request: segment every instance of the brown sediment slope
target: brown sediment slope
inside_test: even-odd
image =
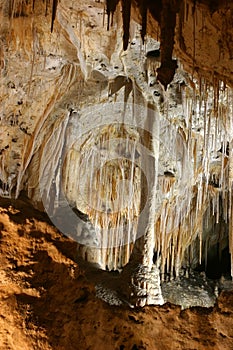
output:
[[[146,349],[150,350],[189,349],[233,349],[233,293],[225,292],[220,295],[216,306],[212,309],[193,308],[181,311],[179,307],[168,304],[161,307],[148,307],[138,310],[124,306],[118,307],[108,305],[96,298],[94,288],[76,263],[76,243],[60,234],[51,224],[45,215],[33,209],[27,201],[1,199],[0,204],[0,350],[54,349],[58,350],[117,349]]]

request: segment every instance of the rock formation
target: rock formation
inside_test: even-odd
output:
[[[178,0],[146,1],[97,1],[52,1],[0,0],[1,23],[0,32],[1,52],[1,129],[0,178],[1,196],[14,198],[25,192],[35,207],[46,211],[57,228],[79,243],[78,254],[101,269],[122,271],[126,283],[132,282],[131,295],[136,304],[164,303],[160,282],[171,281],[194,269],[204,270],[215,279],[220,278],[222,273],[226,274],[231,254],[231,275],[233,275],[233,226],[232,219],[233,153],[232,35],[233,6],[231,2]]]

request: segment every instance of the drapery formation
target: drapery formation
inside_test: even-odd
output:
[[[156,280],[177,277],[182,268],[194,268],[202,264],[208,265],[212,247],[218,250],[218,258],[228,249],[232,255],[232,96],[230,67],[231,47],[227,44],[231,37],[229,25],[232,14],[229,8],[214,7],[212,17],[208,13],[208,2],[174,1],[129,1],[85,4],[43,1],[1,1],[1,68],[2,148],[0,154],[0,186],[2,195],[17,196],[24,190],[38,208],[44,206],[58,228],[78,241],[80,253],[86,260],[96,263],[103,269],[122,270],[132,257],[139,256],[138,263],[148,268],[147,272],[156,271]],[[217,38],[212,55],[208,56],[208,39],[212,41],[211,29]],[[206,59],[200,62],[200,46]],[[43,15],[51,13],[53,32],[51,36],[51,18]],[[101,24],[107,15],[107,28]],[[223,31],[221,37],[218,31],[222,25]],[[158,40],[152,39],[155,30]]]

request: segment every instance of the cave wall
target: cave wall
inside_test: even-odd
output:
[[[1,22],[0,34],[1,48],[1,130],[0,183],[2,196],[18,197],[23,190],[38,208],[45,209],[56,226],[64,233],[69,235],[80,244],[80,254],[89,261],[96,263],[103,269],[122,269],[129,261],[137,239],[144,237],[140,245],[143,265],[153,264],[153,254],[157,253],[156,265],[163,279],[166,274],[178,276],[181,267],[195,267],[206,259],[205,251],[216,241],[220,240],[216,224],[222,223],[220,252],[228,247],[228,234],[232,253],[232,134],[232,80],[231,29],[232,11],[231,4],[210,9],[207,3],[184,1],[174,5],[174,47],[164,48],[163,44],[167,39],[164,34],[170,4],[157,9],[152,6],[148,8],[146,32],[143,45],[140,26],[142,13],[134,4],[131,11],[130,38],[126,52],[124,46],[121,10],[120,3],[115,9],[112,24],[107,32],[107,14],[104,2],[90,1],[86,3],[68,1],[59,3],[51,35],[51,16],[52,10],[50,2],[35,1],[34,5],[29,1],[15,1],[13,10],[7,1],[0,0]],[[161,78],[171,62],[167,59],[168,55],[177,67],[175,74],[169,71],[166,83]]]

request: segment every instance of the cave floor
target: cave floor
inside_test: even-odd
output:
[[[1,197],[0,202],[0,349],[5,350],[35,349],[78,350],[96,349],[100,350],[123,349],[135,350],[140,349],[157,350],[182,349],[186,350],[209,349],[233,349],[233,292],[225,291],[220,294],[216,304],[213,308],[203,308],[199,307],[183,310],[178,306],[168,303],[163,306],[145,307],[141,309],[132,309],[128,305],[114,306],[109,305],[97,298],[94,286],[90,283],[81,267],[77,263],[77,248],[76,243],[60,234],[52,225],[46,216],[32,208],[26,200],[12,200]]]

